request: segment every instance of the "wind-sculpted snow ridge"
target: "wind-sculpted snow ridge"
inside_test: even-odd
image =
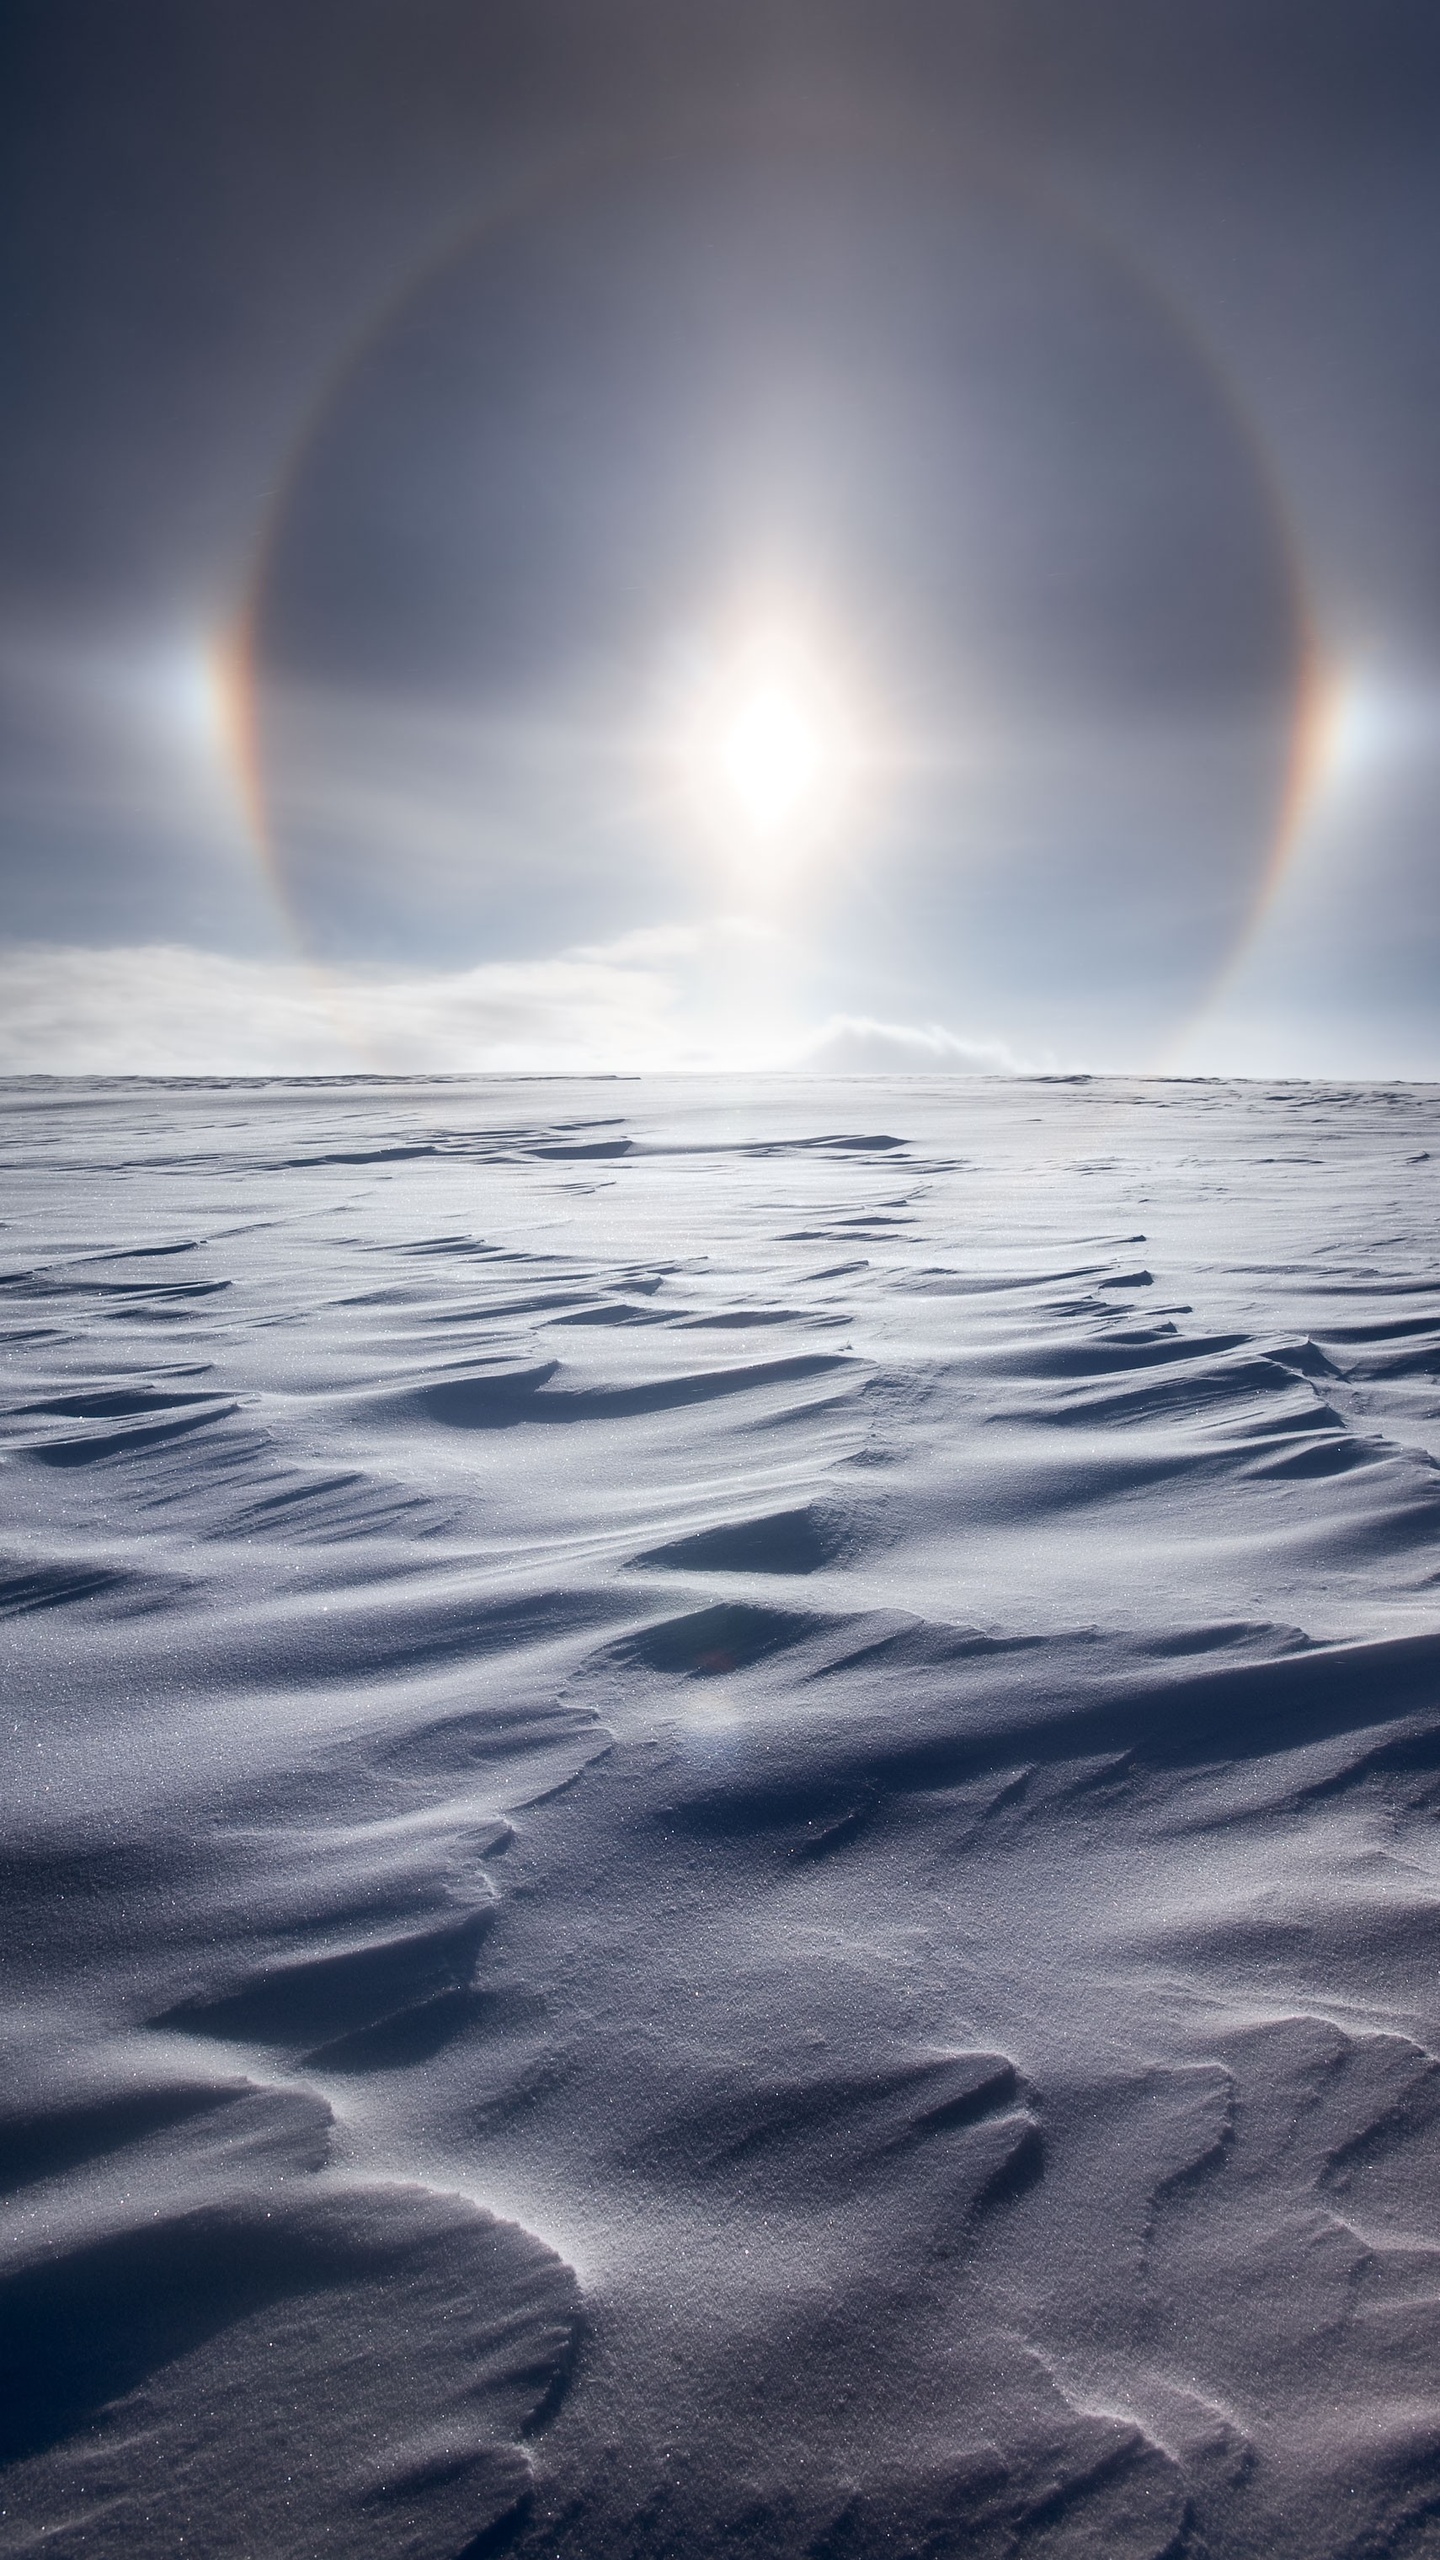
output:
[[[6,1338],[0,1598],[8,1665],[0,2261],[0,2551],[81,2560],[482,2560],[1184,2560],[1423,2560],[1440,2542],[1440,1291],[1433,1258],[1440,1094],[1081,1081],[485,1082],[13,1085],[6,1096],[0,1314]]]

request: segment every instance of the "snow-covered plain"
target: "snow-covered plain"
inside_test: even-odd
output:
[[[6,2553],[368,2560],[936,2555],[1302,2560],[1440,2549],[1440,1277],[1434,1254],[1440,1091],[1172,1083],[658,1080],[11,1084],[4,1155],[6,1732],[0,2546]]]

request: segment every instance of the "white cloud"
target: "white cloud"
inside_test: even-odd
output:
[[[171,944],[98,949],[72,946],[0,945],[0,1073],[155,1075],[590,1071],[754,1068],[849,1073],[1008,1073],[1024,1066],[998,1043],[965,1041],[939,1026],[900,1026],[839,1015],[808,1037],[783,1020],[783,995],[756,962],[775,957],[765,936],[734,918],[721,918],[704,928],[659,926],[537,960],[494,962],[450,972],[321,969],[301,961],[235,957]]]
[[[1000,1043],[962,1039],[938,1025],[912,1026],[888,1024],[865,1017],[834,1016],[808,1041],[791,1063],[817,1072],[885,1074],[1014,1074],[1026,1072],[1025,1064]]]
[[[175,1074],[568,1070],[704,1063],[689,1057],[676,980],[661,968],[599,950],[538,961],[495,963],[451,973],[336,972],[285,962],[229,957],[174,945],[102,950],[57,946],[0,948],[0,1073]]]
[[[581,944],[567,949],[561,956],[568,962],[626,963],[631,961],[656,962],[696,957],[720,947],[773,945],[780,939],[773,925],[747,916],[713,916],[704,924],[665,924],[635,928],[601,945]]]

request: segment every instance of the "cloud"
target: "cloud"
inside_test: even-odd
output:
[[[767,1010],[769,981],[754,968],[764,936],[735,918],[718,918],[705,928],[660,926],[540,959],[489,963],[455,971],[321,968],[296,959],[236,957],[170,943],[102,949],[62,945],[0,945],[0,1073],[152,1075],[742,1070],[909,1074],[1005,1074],[1025,1069],[1000,1043],[963,1040],[940,1026],[900,1027],[861,1016],[835,1016],[808,1037]],[[736,1002],[736,988],[751,990],[749,1017]]]
[[[577,1071],[706,1063],[688,1047],[677,981],[661,967],[599,949],[536,961],[490,964],[461,971],[383,975],[219,955],[172,944],[101,950],[63,946],[14,946],[0,950],[0,1073],[243,1074],[346,1072]]]
[[[809,1040],[791,1063],[812,1071],[842,1073],[1000,1075],[1025,1073],[1027,1067],[1001,1043],[961,1039],[939,1025],[909,1026],[888,1024],[865,1017],[834,1016]]]

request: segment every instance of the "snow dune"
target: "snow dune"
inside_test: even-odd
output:
[[[1434,1249],[1440,1094],[1429,1088],[806,1079],[11,1084],[4,1142],[5,2059],[0,2092],[0,2548],[9,2553],[535,2560],[871,2560],[871,2554],[1301,2560],[1440,2549],[1440,1284]]]

